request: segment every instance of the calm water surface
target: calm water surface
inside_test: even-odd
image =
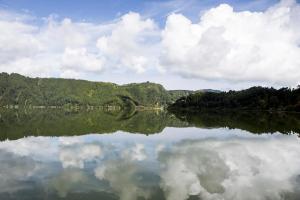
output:
[[[183,200],[187,199],[220,200],[300,200],[300,140],[298,136],[300,125],[300,116],[295,114],[249,113],[203,113],[197,114],[177,113],[176,115],[164,112],[138,112],[130,113],[97,111],[81,112],[36,110],[25,111],[8,110],[1,111],[0,124],[0,200],[33,200],[37,199],[52,200],[60,199],[71,200],[110,200],[114,199],[131,200],[153,199],[158,200]]]

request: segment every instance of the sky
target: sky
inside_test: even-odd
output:
[[[190,89],[194,90],[207,88],[224,90],[245,88],[258,85],[271,87],[295,87],[300,84],[300,2],[295,0],[163,0],[116,0],[112,1],[98,0],[0,0],[0,72],[17,73],[32,77],[53,77],[83,79],[94,81],[114,82],[120,84],[149,81],[162,84],[168,89]]]

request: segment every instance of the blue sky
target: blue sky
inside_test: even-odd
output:
[[[16,72],[33,77],[56,77],[86,79],[96,81],[108,81],[122,84],[132,82],[152,81],[160,83],[169,89],[198,89],[209,88],[226,90],[231,89],[239,89],[257,85],[280,87],[285,86],[294,87],[300,83],[300,8],[298,0],[225,0],[221,1],[213,0],[115,0],[111,1],[99,0],[0,0],[0,71],[11,73]]]
[[[278,2],[278,0],[202,0],[110,0],[112,1],[104,0],[50,0],[46,1],[36,0],[0,0],[0,5],[2,8],[20,12],[28,12],[33,15],[39,17],[46,17],[53,14],[56,14],[62,18],[67,17],[76,20],[97,21],[95,22],[104,21],[109,21],[129,12],[138,12],[145,15],[149,15],[153,18],[160,20],[162,25],[167,15],[172,12],[179,12],[194,19],[198,19],[200,12],[207,9],[218,5],[222,3],[226,3],[232,5],[237,10],[244,10],[261,11]]]

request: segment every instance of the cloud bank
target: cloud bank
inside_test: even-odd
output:
[[[284,0],[262,12],[242,11],[236,11],[229,4],[223,4],[209,9],[201,15],[198,22],[193,22],[182,14],[174,13],[167,16],[165,26],[159,27],[153,19],[143,17],[138,13],[130,12],[109,23],[101,23],[75,22],[67,18],[61,20],[54,16],[43,19],[37,19],[33,17],[10,12],[4,10],[0,11],[0,71],[21,73],[29,76],[85,78],[94,77],[106,72],[117,73],[147,73],[152,72],[173,74],[187,78],[193,78],[204,80],[221,80],[235,83],[259,83],[264,85],[295,86],[300,83],[300,6],[296,1]]]

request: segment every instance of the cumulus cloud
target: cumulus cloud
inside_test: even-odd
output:
[[[42,49],[42,45],[37,38],[35,34],[38,30],[38,27],[28,24],[24,22],[22,17],[18,17],[14,18],[14,14],[1,11],[0,14],[0,67],[0,71],[17,72],[23,72],[22,68],[25,68],[32,73],[36,71],[35,67],[32,67],[31,60],[27,58],[34,57]]]
[[[34,34],[38,28],[32,25],[24,23],[20,18],[25,20],[27,18],[16,14],[3,11],[0,11],[0,28],[1,32],[0,37],[0,63],[5,63],[10,60],[12,60],[16,58],[20,58],[30,56],[35,54],[41,49],[41,45],[37,39]]]
[[[106,24],[95,24],[84,22],[73,22],[69,17],[59,21],[56,16],[51,16],[41,21],[41,25],[36,25],[35,21],[26,16],[19,15],[12,13],[0,11],[0,71],[10,72],[16,72],[31,76],[50,76],[73,77],[82,77],[86,74],[99,74],[105,70],[113,70],[121,68],[126,71],[144,72],[152,61],[148,55],[149,50],[145,37],[151,37],[156,28],[155,23],[149,19],[143,19],[138,13],[129,13],[114,22]]]
[[[254,12],[246,11],[236,12],[230,5],[222,4],[205,12],[198,23],[193,23],[187,18],[180,14],[171,14],[166,21],[166,25],[162,33],[162,47],[161,63],[169,70],[187,77],[196,77],[204,79],[217,79],[233,81],[253,81],[272,84],[287,85],[292,85],[299,84],[300,72],[300,21],[299,19],[300,7],[295,1],[282,1],[282,2],[270,8],[263,12]]]
[[[77,49],[66,48],[63,54],[62,59],[62,64],[63,72],[62,76],[65,77],[69,75],[71,77],[76,76],[76,72],[80,72],[83,69],[88,72],[101,72],[103,69],[103,61],[102,59],[97,57],[97,55],[90,53],[88,53],[86,48],[75,48]],[[70,72],[74,72],[71,75]]]
[[[44,21],[41,26],[34,25],[28,18],[27,16],[15,17],[15,13],[0,12],[0,26],[1,30],[0,43],[0,70],[7,72],[16,72],[32,76],[58,76],[67,69],[72,68],[78,72],[82,72],[89,71],[91,68],[95,68],[95,56],[89,55],[83,48],[91,45],[93,38],[95,41],[97,34],[101,34],[106,29],[105,25],[100,27],[96,25],[85,23],[74,23],[69,19],[65,19],[58,23],[52,16]],[[83,64],[78,71],[78,65],[71,65],[74,60],[81,64]],[[69,55],[76,54],[71,60]],[[101,64],[98,68],[102,68]]]
[[[155,62],[153,52],[150,52],[152,45],[145,41],[144,37],[150,34],[155,34],[156,26],[154,22],[150,19],[143,20],[138,13],[128,13],[121,18],[120,22],[118,22],[112,32],[109,36],[104,36],[99,38],[97,42],[97,47],[99,48],[100,52],[107,56],[111,63],[121,67],[125,67],[131,69],[140,73],[145,71],[149,64]]]

